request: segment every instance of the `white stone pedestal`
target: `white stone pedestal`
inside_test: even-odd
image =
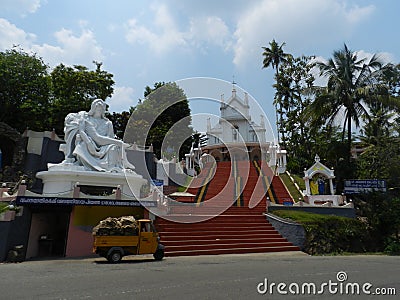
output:
[[[42,180],[44,185],[42,195],[49,195],[62,194],[73,190],[76,185],[99,186],[112,187],[116,188],[119,187],[125,196],[140,199],[140,191],[142,186],[147,184],[147,180],[141,176],[132,171],[120,172],[121,173],[103,172],[82,170],[80,167],[74,169],[60,168],[52,168],[48,171],[43,171],[36,174],[36,177]]]

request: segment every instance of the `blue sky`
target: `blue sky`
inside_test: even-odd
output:
[[[238,85],[249,93],[260,104],[270,121],[274,124],[273,97],[273,69],[262,69],[262,46],[267,46],[274,37],[278,43],[286,42],[284,50],[296,56],[304,54],[325,58],[329,58],[334,50],[340,49],[345,42],[352,51],[359,51],[363,54],[380,53],[390,62],[400,63],[400,41],[398,37],[400,2],[396,0],[348,0],[241,0],[202,1],[192,0],[138,1],[122,0],[115,1],[75,0],[0,0],[0,51],[11,49],[13,45],[18,45],[26,51],[34,51],[52,67],[62,63],[69,65],[82,64],[94,70],[93,60],[103,62],[104,69],[114,75],[115,91],[111,99],[107,99],[111,111],[122,111],[137,103],[138,98],[142,98],[144,87],[158,81],[174,81],[194,77],[209,77],[232,81],[233,75]],[[193,112],[218,114],[218,105],[193,105]]]

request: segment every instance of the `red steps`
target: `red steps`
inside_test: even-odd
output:
[[[265,188],[255,185],[260,185],[259,176],[254,166],[245,165],[251,162],[237,162],[237,176],[247,177],[247,182],[243,184],[242,191],[244,206],[237,207],[231,206],[234,202],[234,180],[230,162],[219,162],[213,178],[209,184],[203,202],[188,204],[175,204],[170,207],[170,215],[176,222],[157,218],[155,224],[161,238],[161,242],[166,248],[165,256],[187,256],[191,255],[250,253],[288,251],[299,251],[298,247],[294,246],[281,236],[266,219],[263,214],[266,210]],[[265,193],[257,197],[264,198],[251,210],[248,206],[255,188],[257,193]],[[208,165],[198,177],[193,180],[191,186],[203,182],[210,170]],[[272,170],[265,164],[260,164],[264,174],[272,175]],[[189,187],[188,192],[196,195],[198,188]],[[201,220],[201,222],[193,223],[187,223],[196,220]],[[216,211],[221,213],[214,217]],[[222,188],[226,189],[221,194]]]
[[[197,255],[203,255],[207,254],[212,255],[222,254],[243,253],[273,252],[280,251],[297,251],[300,249],[294,246],[279,234],[265,218],[263,222],[236,223],[235,224],[209,220],[203,223],[186,224],[169,222],[165,220],[156,225],[158,227],[161,238],[161,243],[165,246],[166,256]],[[236,222],[245,222],[248,216],[236,216]]]
[[[215,205],[206,205],[207,203],[200,206],[195,205],[191,204],[183,204],[181,205],[175,204],[170,207],[170,214],[180,214],[211,215],[215,215],[217,211],[226,215],[241,215],[256,214],[260,215],[266,211],[266,206],[265,202],[260,203],[264,205],[256,206],[255,208],[249,209],[246,211],[239,209],[242,207],[231,207],[232,203],[225,202],[227,203]]]
[[[168,242],[172,244],[177,243],[182,243],[184,244],[189,243],[192,241],[199,242],[199,241],[222,240],[238,240],[238,234],[224,234],[224,238],[221,238],[221,235],[216,233],[210,234],[205,237],[201,234],[197,234],[189,235],[182,239],[183,234],[171,235],[163,237],[163,243]],[[262,241],[262,240],[269,241],[281,241],[282,237],[279,233],[273,232],[267,233],[250,233],[246,235],[248,239],[256,240],[255,239]],[[245,239],[241,237],[240,240],[245,241]]]
[[[211,255],[234,254],[257,253],[277,252],[290,251],[298,251],[300,248],[293,246],[282,247],[278,247],[243,247],[227,248],[209,249],[193,251],[194,250],[182,250],[172,251],[166,254],[170,257],[175,256],[186,256],[207,255]]]
[[[166,256],[197,255],[214,254],[252,253],[265,252],[290,251],[299,251],[298,247],[294,246],[281,236],[266,219],[264,215],[244,213],[236,215],[223,214],[214,218],[202,222],[194,223],[182,223],[169,221],[162,219],[156,219],[156,226],[159,232],[161,238],[161,242],[166,248]]]
[[[272,182],[272,187],[275,193],[277,199],[277,203],[282,204],[289,203],[293,203],[293,199],[292,198],[288,192],[280,177],[281,176],[274,176]]]

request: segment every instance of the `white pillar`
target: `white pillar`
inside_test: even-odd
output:
[[[311,195],[310,186],[309,178],[307,177],[308,178],[304,178],[305,182],[306,190],[306,195]]]
[[[329,182],[331,195],[334,195],[333,184],[332,178],[329,178]]]
[[[189,157],[187,154],[185,157],[185,161],[186,169],[189,170],[190,168],[190,164]]]

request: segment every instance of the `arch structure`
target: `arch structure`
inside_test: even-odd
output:
[[[327,179],[329,180],[329,184],[330,192],[331,195],[334,195],[333,183],[333,179],[335,178],[334,174],[334,170],[330,169],[324,165],[320,162],[320,158],[317,154],[315,157],[315,162],[313,166],[307,170],[304,171],[305,176],[304,177],[306,188],[306,195],[311,195],[310,180],[312,180],[313,176],[317,174],[321,174],[322,175]]]

